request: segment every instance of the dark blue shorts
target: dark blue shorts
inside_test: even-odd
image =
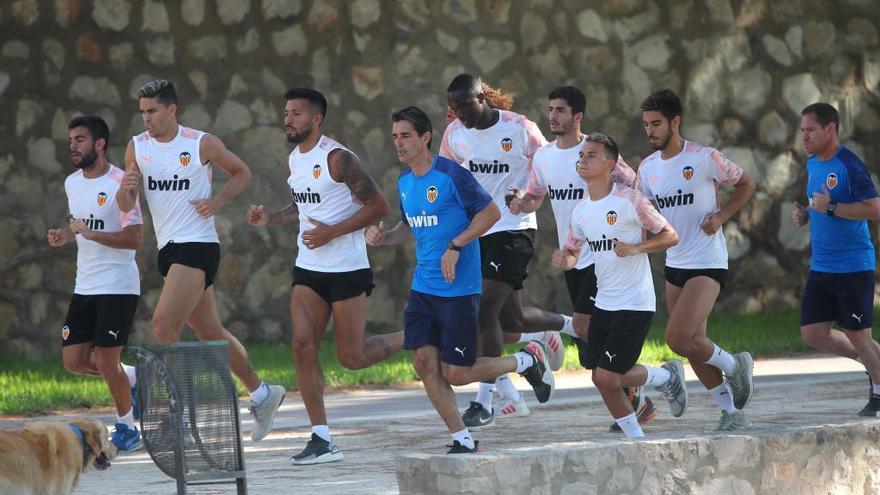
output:
[[[445,297],[435,296],[411,290],[405,312],[405,338],[403,348],[413,350],[428,345],[434,346],[440,350],[441,361],[451,365],[467,367],[473,365],[476,359],[476,352],[480,296],[476,294],[456,297]]]
[[[826,322],[836,322],[839,327],[845,330],[859,330],[872,328],[872,324],[875,277],[874,271],[867,271],[844,273],[819,272],[810,270],[807,282],[802,299],[801,312],[801,326]]]

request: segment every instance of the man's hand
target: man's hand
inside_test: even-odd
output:
[[[455,271],[457,262],[459,259],[460,255],[459,251],[447,249],[441,258],[441,267],[443,276],[447,283],[452,283],[455,278]]]
[[[83,238],[91,240],[93,237],[93,231],[88,228],[84,220],[71,218],[70,221],[70,229],[74,234],[78,234],[83,236]]]
[[[210,218],[218,213],[222,206],[222,202],[219,196],[208,200],[190,200],[189,203],[194,206],[199,215],[204,218]]]
[[[624,257],[632,255],[639,254],[639,251],[636,245],[632,244],[623,243],[615,240],[614,249],[615,253],[620,257]]]
[[[522,211],[522,199],[525,194],[525,192],[513,186],[509,186],[508,189],[510,192],[505,195],[505,201],[509,209],[512,214],[520,214]]]
[[[380,221],[378,225],[371,225],[366,228],[365,235],[366,244],[371,247],[380,246],[384,241],[386,232],[383,221]]]
[[[302,233],[303,242],[308,249],[315,249],[325,245],[331,241],[336,237],[335,231],[332,227],[314,219],[308,218],[309,222],[315,227]]]
[[[139,171],[133,168],[127,168],[125,172],[120,186],[122,190],[133,195],[137,195],[141,181],[141,175]]]
[[[50,246],[55,247],[60,247],[69,242],[70,236],[71,231],[67,228],[60,229],[52,229],[48,230],[47,235],[47,240]]]
[[[572,251],[566,248],[566,249],[555,250],[552,255],[551,262],[552,266],[566,271],[572,269],[576,265],[577,257],[572,252]]]
[[[801,227],[806,224],[809,220],[809,215],[806,207],[799,203],[796,200],[793,204],[794,208],[793,208],[791,217],[793,222],[796,227]]]
[[[269,214],[267,209],[262,205],[251,205],[247,211],[247,222],[254,226],[264,226],[268,224],[269,220]]]
[[[706,235],[714,235],[721,227],[724,222],[718,212],[707,215],[700,227]]]
[[[810,206],[817,211],[825,214],[831,201],[830,194],[825,184],[822,184],[822,193],[814,192],[811,198]]]

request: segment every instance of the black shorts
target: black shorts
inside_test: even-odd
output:
[[[126,345],[139,299],[139,295],[85,295],[73,294],[62,330],[62,347],[66,346],[91,342],[98,347],[114,347]]]
[[[500,281],[510,285],[515,290],[523,289],[523,283],[528,274],[527,268],[534,252],[535,229],[526,229],[524,230],[495,232],[480,238],[480,249],[482,272],[482,278]]]
[[[578,339],[575,340],[578,345],[580,363],[584,368],[592,370],[598,367],[620,374],[628,372],[638,361],[644,342],[650,328],[654,313],[649,311],[631,311],[627,310],[607,311],[597,308],[591,317],[587,343],[585,344]]]
[[[724,288],[728,274],[728,269],[688,269],[674,268],[666,266],[664,268],[665,280],[669,283],[677,287],[683,288],[687,281],[698,276],[706,276],[718,282],[722,289]]]
[[[205,290],[212,285],[219,267],[220,257],[220,247],[218,243],[212,243],[192,242],[180,243],[168,242],[158,253],[158,269],[163,278],[167,276],[168,272],[173,264],[178,264],[202,270],[205,274]]]
[[[369,296],[374,288],[372,270],[368,268],[345,272],[322,272],[309,270],[294,266],[293,271],[293,280],[292,285],[304,285],[311,289],[327,302],[330,303],[351,298],[364,293]]]
[[[403,348],[413,350],[429,345],[439,349],[441,362],[457,366],[472,366],[477,358],[477,337],[480,295],[470,295],[451,297],[435,296],[411,290],[404,315],[405,331]]]
[[[572,269],[564,272],[565,281],[567,286],[574,312],[583,314],[592,315],[595,307],[595,297],[597,293],[597,279],[595,273],[595,265],[593,264],[581,269]]]
[[[872,325],[875,278],[874,271],[867,271],[843,273],[816,272],[811,269],[803,295],[801,307],[801,326],[817,323],[836,322],[840,328],[852,331],[870,329]]]

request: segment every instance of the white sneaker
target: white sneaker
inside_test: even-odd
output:
[[[275,416],[280,406],[284,399],[285,389],[279,385],[270,385],[268,396],[258,405],[251,405],[249,409],[254,418],[254,425],[252,431],[252,441],[260,441],[270,432],[273,426]]]
[[[565,355],[565,347],[559,331],[546,331],[544,336],[541,340],[549,351],[547,356],[550,367],[553,371],[557,371],[563,366]]]
[[[530,412],[525,400],[522,395],[518,401],[509,398],[503,397],[498,401],[492,404],[496,418],[506,418],[524,416],[528,415]]]

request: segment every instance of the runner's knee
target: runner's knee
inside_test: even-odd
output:
[[[422,380],[425,381],[431,378],[437,377],[441,372],[439,363],[436,356],[416,353],[413,358],[413,365],[417,373]]]
[[[597,388],[605,390],[612,390],[621,388],[620,381],[620,375],[616,373],[597,367],[592,371],[592,381]]]
[[[96,366],[101,373],[105,375],[109,372],[116,370],[122,371],[119,362],[119,356],[114,352],[104,352],[100,349],[96,349],[95,354],[95,362]]]
[[[89,367],[89,362],[88,358],[84,359],[79,357],[75,357],[63,356],[63,364],[66,370],[74,374],[84,374],[88,371]]]
[[[340,364],[344,367],[350,370],[356,370],[366,368],[370,364],[363,353],[359,353],[355,351],[349,352],[340,352],[338,356]]]
[[[462,386],[471,383],[471,380],[469,379],[467,370],[456,366],[448,366],[443,371],[443,376],[450,385],[457,386]]]

